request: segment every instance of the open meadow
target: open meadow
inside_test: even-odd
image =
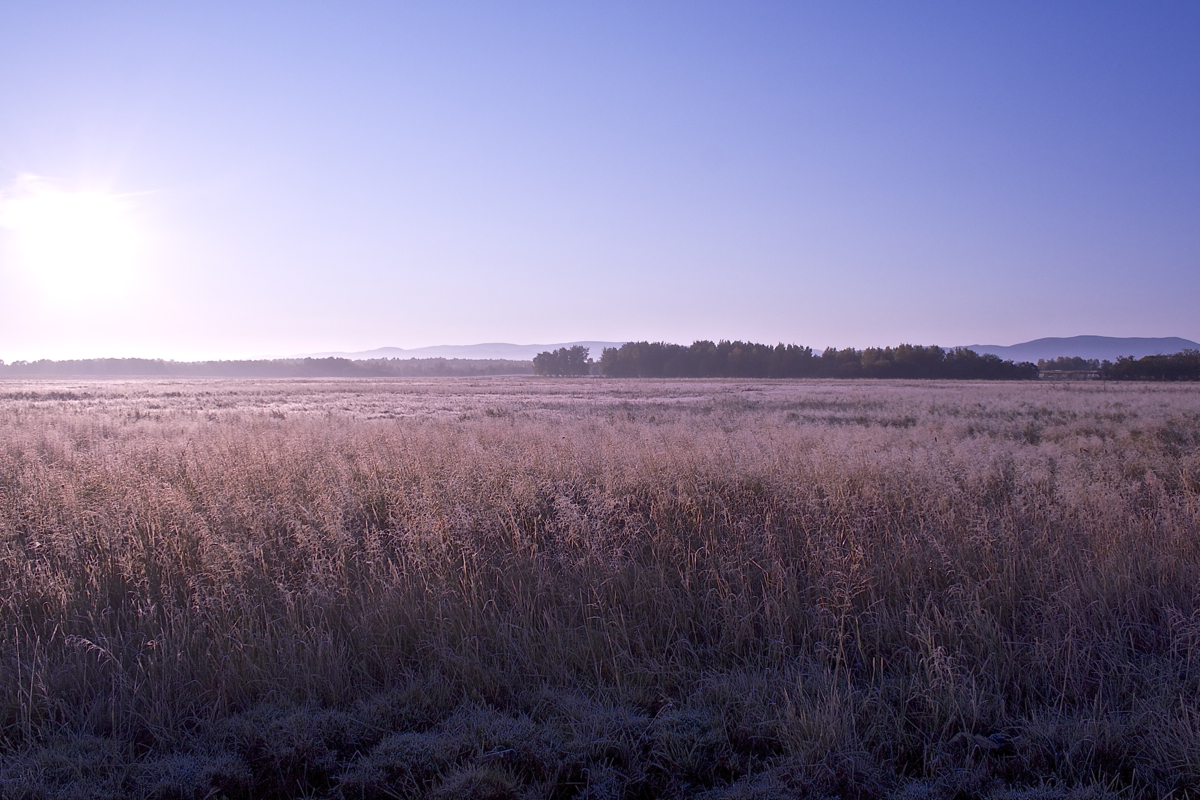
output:
[[[773,798],[1180,797],[1200,795],[1200,386],[1181,384],[634,380],[468,378],[351,380],[73,380],[0,383],[0,798],[102,797],[177,798]]]

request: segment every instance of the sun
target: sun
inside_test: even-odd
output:
[[[0,226],[12,232],[13,253],[21,271],[56,297],[81,299],[110,295],[125,288],[132,279],[142,238],[129,205],[122,196],[95,191],[66,191],[43,179],[19,179],[13,190],[0,196]]]

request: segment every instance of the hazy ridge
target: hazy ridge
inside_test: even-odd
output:
[[[485,343],[467,345],[440,345],[408,349],[396,347],[382,347],[367,351],[347,352],[327,352],[308,354],[296,357],[326,358],[330,357],[354,360],[444,358],[458,359],[531,361],[538,353],[577,346],[588,348],[597,358],[605,347],[619,347],[626,342],[592,341],[575,341],[566,343],[540,344]]]
[[[1200,349],[1200,343],[1177,337],[1113,337],[1083,335],[1071,337],[1047,337],[1007,346],[997,345],[973,344],[965,347],[981,354],[991,354],[1016,362],[1065,357],[1075,357],[1113,361],[1122,356],[1142,357],[1150,355],[1162,355],[1176,353],[1188,349]]]

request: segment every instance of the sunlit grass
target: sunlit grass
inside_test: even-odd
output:
[[[708,791],[735,798],[812,795],[968,797],[1028,789],[1163,796],[1200,789],[1200,393],[1189,387],[867,383],[538,381],[534,379],[346,382],[73,382],[0,384],[0,699],[4,791],[186,797],[225,796],[682,796]]]

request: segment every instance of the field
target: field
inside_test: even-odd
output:
[[[1200,387],[1184,385],[897,382],[537,380],[491,379],[312,381],[0,381],[0,797],[624,798],[1131,798],[1200,796]]]

